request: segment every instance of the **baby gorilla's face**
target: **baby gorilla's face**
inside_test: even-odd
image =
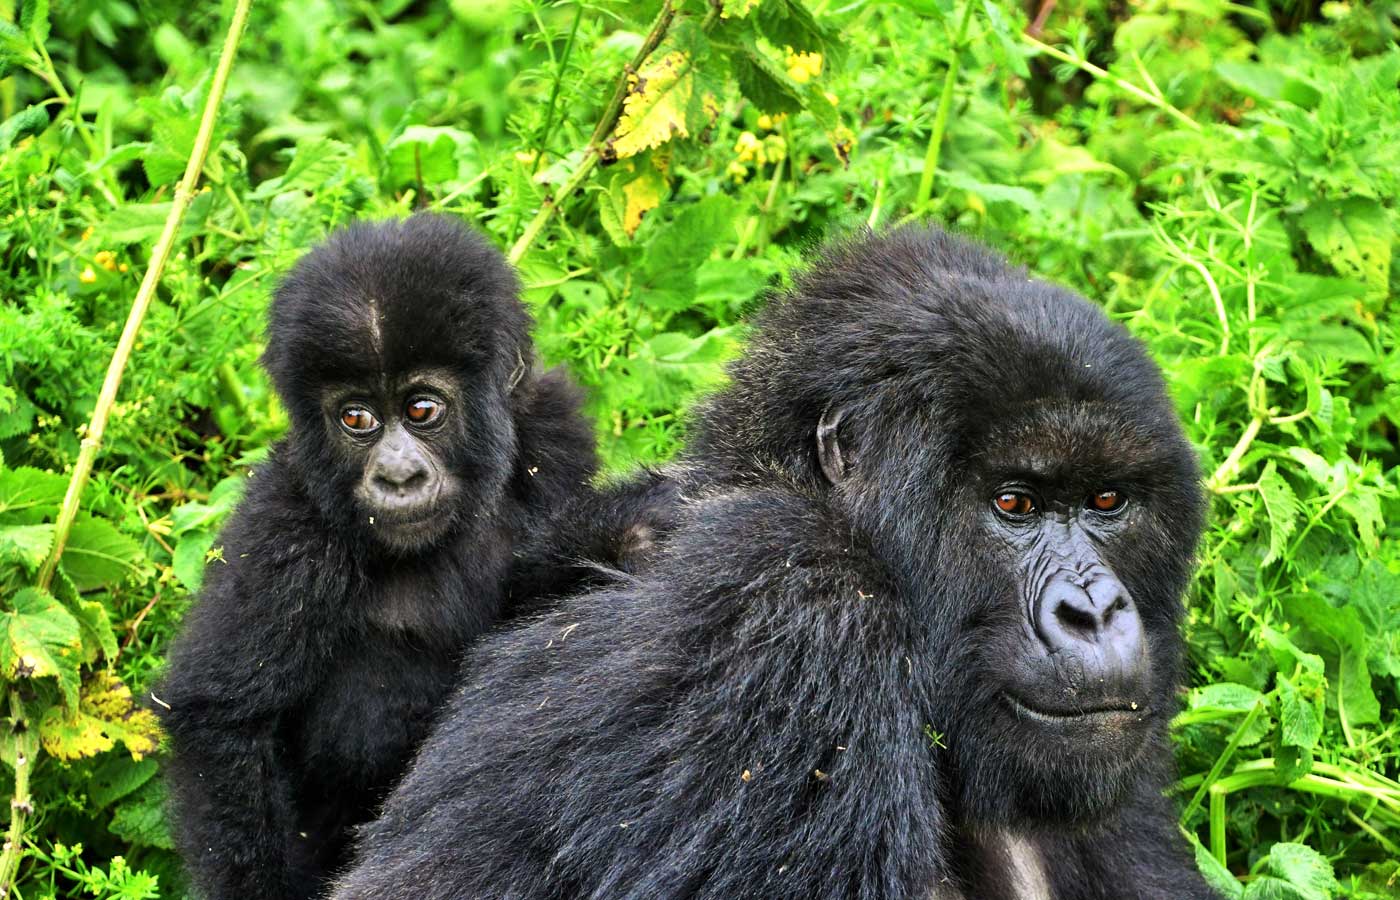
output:
[[[351,493],[363,525],[385,546],[400,552],[411,552],[433,543],[452,526],[463,484],[449,463],[451,448],[464,430],[466,413],[457,381],[448,371],[427,370],[350,385],[339,385],[327,392],[324,406],[330,438],[350,468],[359,474]]]

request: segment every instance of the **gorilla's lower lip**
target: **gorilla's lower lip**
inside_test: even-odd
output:
[[[1045,724],[1059,725],[1077,722],[1108,721],[1115,719],[1141,719],[1150,712],[1146,706],[1129,701],[1111,701],[1074,709],[1049,709],[1032,705],[1008,692],[1003,692],[1002,696],[1018,716]]]
[[[431,507],[420,511],[388,512],[381,511],[373,516],[375,526],[393,528],[416,527],[427,523],[437,517],[437,511]]]

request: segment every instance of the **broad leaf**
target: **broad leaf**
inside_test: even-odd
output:
[[[79,623],[54,597],[35,588],[26,588],[17,592],[10,600],[10,608],[3,613],[4,633],[0,638],[0,673],[7,679],[55,677],[66,703],[71,709],[78,703],[79,667],[82,661],[82,638]]]

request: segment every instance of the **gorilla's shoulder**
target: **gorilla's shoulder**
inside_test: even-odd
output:
[[[284,602],[298,606],[306,592],[325,588],[328,582],[340,583],[353,566],[348,563],[354,554],[348,538],[337,530],[329,528],[284,456],[275,447],[273,453],[253,470],[242,501],[223,528],[216,544],[222,556],[206,568],[206,584],[200,599],[201,605],[250,606],[266,608]]]
[[[679,529],[667,544],[655,571],[657,579],[687,586],[687,591],[719,600],[824,598],[857,590],[867,594],[888,582],[858,531],[822,496],[785,488],[737,487],[686,496]]]

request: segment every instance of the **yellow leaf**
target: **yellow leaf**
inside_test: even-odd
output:
[[[647,212],[655,208],[660,204],[665,183],[658,173],[652,170],[643,172],[641,176],[624,185],[622,189],[625,199],[623,226],[628,236],[633,236],[640,225],[643,217]]]
[[[152,711],[136,707],[128,687],[111,672],[97,672],[83,681],[78,709],[71,711],[55,706],[46,711],[39,725],[40,739],[45,751],[59,759],[72,760],[95,755],[113,748],[117,742],[122,743],[134,759],[139,760],[158,749],[160,736],[159,723]]]
[[[686,126],[685,115],[694,87],[689,57],[679,51],[673,51],[654,63],[646,66],[638,73],[632,88],[625,100],[614,138],[609,143],[612,153],[618,158],[626,158],[669,141],[676,136],[687,137],[689,133]]]

